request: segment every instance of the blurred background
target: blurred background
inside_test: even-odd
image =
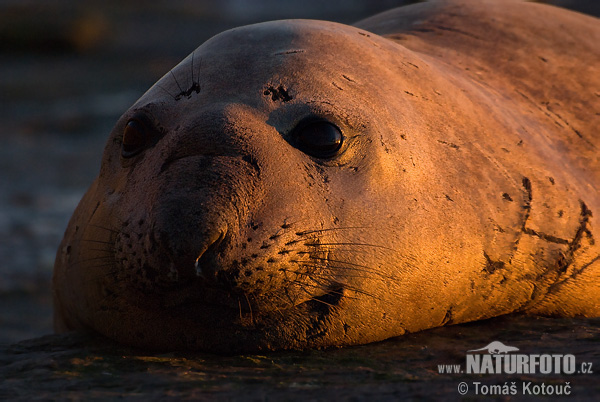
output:
[[[52,332],[51,276],[55,253],[70,216],[84,192],[97,173],[105,140],[118,117],[159,78],[208,38],[229,28],[268,20],[292,18],[308,18],[350,23],[387,9],[411,2],[406,0],[198,0],[126,1],[0,0],[0,342],[13,342]],[[600,1],[572,0],[555,0],[548,2],[596,15],[600,15]]]

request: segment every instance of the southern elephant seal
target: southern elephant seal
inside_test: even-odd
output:
[[[450,1],[426,3],[395,9],[350,26],[321,21],[293,20],[264,23],[230,30],[207,41],[145,93],[117,122],[105,149],[100,172],[76,209],[57,254],[54,278],[56,330],[93,330],[124,343],[155,349],[193,349],[228,352],[337,346],[366,343],[437,326],[477,320],[514,312],[566,316],[596,316],[600,314],[600,250],[597,217],[600,213],[599,178],[600,23],[594,18],[540,4],[499,1]]]

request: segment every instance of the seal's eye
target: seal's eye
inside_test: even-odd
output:
[[[342,133],[338,127],[331,123],[326,121],[317,121],[306,124],[302,124],[293,131],[293,136],[296,147],[305,153],[311,156],[322,159],[331,158],[337,155],[341,148],[343,139]]]
[[[131,157],[143,150],[147,143],[149,138],[149,133],[145,124],[141,121],[137,119],[130,119],[123,132],[122,151],[122,155],[125,159]]]

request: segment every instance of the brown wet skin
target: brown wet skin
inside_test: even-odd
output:
[[[600,247],[596,244],[599,178],[600,26],[595,18],[539,4],[486,1],[451,1],[426,3],[396,9],[350,26],[320,21],[297,20],[279,21],[232,29],[207,41],[152,87],[119,119],[107,142],[100,172],[74,213],[57,254],[54,279],[56,331],[92,330],[124,343],[157,350],[203,350],[223,353],[352,345],[366,343],[442,325],[472,321],[514,312],[561,316],[600,316]]]

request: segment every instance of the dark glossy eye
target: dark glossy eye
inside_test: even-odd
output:
[[[333,124],[326,121],[316,121],[305,124],[302,124],[295,129],[293,133],[293,139],[296,147],[308,155],[318,158],[324,159],[331,158],[337,155],[342,146],[343,138],[342,134],[338,127]]]
[[[150,133],[145,123],[138,119],[130,119],[126,126],[123,133],[122,150],[122,157],[127,158],[132,157],[144,149],[150,138]]]

